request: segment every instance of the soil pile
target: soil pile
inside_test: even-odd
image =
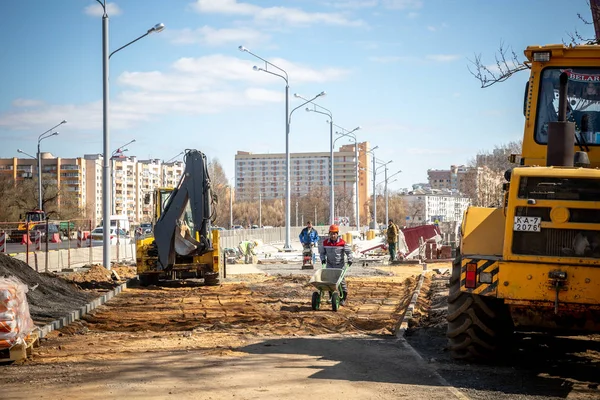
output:
[[[137,274],[136,266],[125,266],[123,265],[113,266],[111,271],[100,265],[94,265],[88,270],[81,272],[73,272],[61,277],[67,281],[73,283],[78,287],[82,289],[111,289],[121,284],[128,279],[135,277]]]
[[[17,278],[29,287],[29,291],[27,296],[31,317],[34,321],[36,325],[42,326],[56,319],[64,317],[74,310],[86,304],[98,295],[91,293],[86,293],[80,290],[75,286],[54,275],[38,273],[25,263],[3,254],[0,254],[0,276],[13,276]]]

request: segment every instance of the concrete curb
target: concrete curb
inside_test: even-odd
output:
[[[120,293],[127,288],[128,281],[110,291],[87,304],[72,312],[68,316],[55,320],[48,324],[38,328],[40,332],[40,338],[42,338],[55,329],[59,329],[64,327],[85,315],[96,308],[105,303],[112,298]]]
[[[416,287],[412,295],[411,300],[403,317],[401,321],[396,325],[395,329],[395,333],[396,337],[403,337],[405,333],[408,328],[409,321],[413,319],[413,312],[419,297],[420,293],[424,280],[425,273],[427,270],[427,265],[425,262],[423,265],[423,272],[420,276]]]

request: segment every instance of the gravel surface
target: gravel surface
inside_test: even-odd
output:
[[[74,285],[54,275],[36,272],[29,266],[23,262],[6,255],[0,253],[0,276],[15,276],[29,287],[29,291],[27,297],[31,316],[37,326],[42,326],[54,320],[68,315],[74,310],[86,304],[98,295],[94,293],[87,293],[80,290]]]

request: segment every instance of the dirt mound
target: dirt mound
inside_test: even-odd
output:
[[[94,265],[88,270],[81,272],[76,272],[65,275],[62,277],[67,281],[76,284],[79,288],[86,289],[110,289],[119,285],[128,279],[132,278],[138,274],[135,266],[127,266],[121,265],[112,267],[112,271],[107,270],[106,268],[100,265]],[[113,270],[117,274],[113,275]]]
[[[0,254],[0,276],[13,276],[19,279],[29,287],[29,291],[27,297],[31,316],[36,324],[41,326],[56,319],[64,317],[74,310],[86,304],[97,295],[83,292],[73,285],[56,276],[42,273],[38,273],[25,263],[3,254]]]

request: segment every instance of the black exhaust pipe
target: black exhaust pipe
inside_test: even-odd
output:
[[[547,166],[560,166],[573,167],[574,157],[575,129],[575,123],[566,121],[568,98],[567,93],[568,75],[563,72],[560,76],[559,98],[558,121],[548,123],[547,163]]]

